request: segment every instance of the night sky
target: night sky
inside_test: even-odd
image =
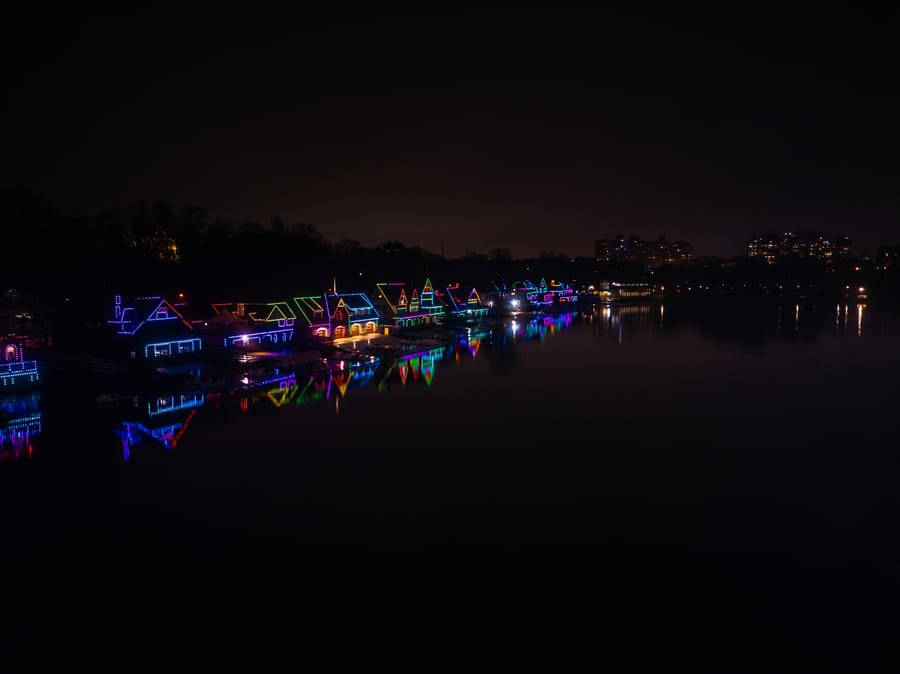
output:
[[[347,8],[342,15],[305,12],[217,18],[182,15],[22,16],[8,22],[2,40],[7,140],[2,167],[3,190],[29,189],[67,212],[89,212],[155,199],[206,207],[211,217],[313,223],[331,242],[346,237],[370,245],[394,239],[453,256],[505,247],[517,258],[550,251],[592,256],[594,239],[629,234],[691,241],[698,255],[739,256],[749,235],[770,230],[811,229],[850,234],[855,253],[900,240],[898,54],[893,17],[845,18],[815,25],[808,17],[709,15],[698,18],[603,14],[572,10],[448,11],[443,14],[358,13]]]

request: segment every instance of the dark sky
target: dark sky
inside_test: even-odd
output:
[[[809,17],[712,15],[686,17],[603,14],[571,9],[358,14],[349,4],[343,15],[299,12],[216,18],[175,14],[84,16],[23,16],[8,22],[2,42],[8,141],[2,162],[3,189],[30,189],[66,211],[91,211],[161,198],[178,206],[204,205],[213,217],[312,223],[332,242],[347,236],[370,246],[393,238],[452,256],[506,246],[519,258],[546,250],[591,256],[595,239],[619,234],[691,240],[698,254],[741,255],[747,236],[768,230],[817,229],[850,234],[855,252],[900,240],[898,24],[891,15],[812,22]]]

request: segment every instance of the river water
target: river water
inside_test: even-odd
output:
[[[46,380],[40,390],[5,400],[9,416],[39,415],[26,437],[6,437],[0,474],[4,511],[4,640],[19,645],[55,641],[86,650],[94,635],[121,649],[162,648],[221,649],[224,644],[336,654],[590,657],[599,663],[679,663],[725,672],[897,665],[898,474],[897,409],[900,367],[900,321],[856,305],[825,308],[789,307],[687,314],[677,308],[633,305],[538,317],[523,315],[392,361],[320,377],[280,371],[267,386],[229,391],[176,391],[99,408],[94,398]]]

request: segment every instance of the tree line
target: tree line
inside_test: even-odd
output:
[[[398,280],[419,284],[429,275],[437,284],[455,282],[484,289],[523,278],[557,278],[569,281],[588,272],[594,261],[579,259],[578,275],[573,260],[563,254],[545,253],[534,259],[514,259],[509,249],[495,249],[484,255],[468,249],[460,258],[450,258],[422,248],[391,239],[371,247],[351,239],[328,241],[315,225],[303,222],[287,223],[278,215],[266,223],[210,217],[203,206],[177,207],[165,200],[148,200],[90,215],[65,213],[37,197],[17,195],[3,200],[0,245],[8,254],[0,272],[2,288],[14,288],[46,306],[69,311],[99,311],[114,293],[175,295],[182,291],[198,302],[233,299],[264,300],[289,296],[301,292],[320,292],[336,283],[339,290],[371,291],[377,282]]]

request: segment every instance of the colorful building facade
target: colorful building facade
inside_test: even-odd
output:
[[[487,304],[483,303],[480,296],[474,287],[466,295],[458,283],[452,286],[448,286],[442,297],[447,307],[447,313],[460,317],[471,318],[482,318],[488,314],[489,308]]]
[[[124,301],[120,294],[114,297],[113,319],[107,322],[115,328],[117,333],[131,342],[131,357],[152,359],[169,357],[196,352],[202,350],[202,340],[194,331],[191,325],[172,303],[158,296],[138,297],[131,301]]]
[[[380,315],[373,303],[365,293],[325,293],[323,299],[325,314],[329,317],[332,337],[336,339],[376,333],[379,325]]]
[[[216,315],[210,323],[215,331],[220,333],[225,347],[245,347],[276,346],[286,344],[293,341],[296,316],[289,303],[285,301],[271,302],[240,302],[214,303],[213,308]]]
[[[569,304],[577,301],[577,295],[571,287],[563,282],[552,280],[549,284],[543,277],[537,285],[529,280],[517,281],[512,284],[507,297],[508,306],[514,310],[541,309],[560,304]]]
[[[40,379],[39,367],[37,361],[26,357],[26,337],[17,335],[10,335],[0,338],[0,389],[21,387],[38,383]]]
[[[390,316],[396,329],[430,324],[435,322],[446,313],[446,308],[435,292],[430,279],[426,279],[421,293],[415,288],[410,288],[403,282],[389,282],[376,284],[378,302]]]
[[[332,333],[332,326],[330,316],[326,313],[324,295],[315,295],[311,296],[299,296],[292,299],[298,313],[298,318],[304,323],[304,327],[313,338],[330,338]]]

